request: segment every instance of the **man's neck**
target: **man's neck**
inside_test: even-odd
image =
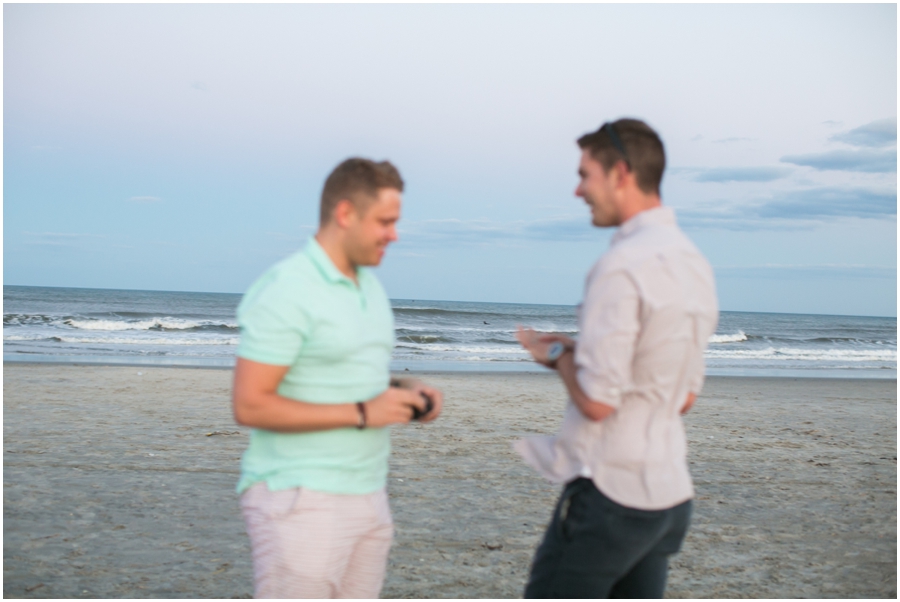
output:
[[[625,203],[620,213],[621,221],[620,225],[626,222],[637,215],[645,211],[661,207],[661,200],[659,195],[640,193],[636,194]]]
[[[319,229],[315,236],[316,240],[340,272],[355,282],[357,282],[357,266],[352,263],[344,250],[342,238],[339,233],[328,227]]]

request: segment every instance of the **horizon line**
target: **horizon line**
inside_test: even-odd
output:
[[[239,293],[211,291],[193,291],[185,290],[181,291],[158,289],[133,289],[121,288],[56,286],[36,285],[20,285],[3,283],[3,287],[72,289],[77,290],[167,293],[209,294],[222,295],[243,295],[243,292]],[[724,309],[720,308],[719,312],[734,313],[751,313],[781,315],[814,316],[849,317],[896,319],[898,316],[846,314],[770,311]],[[455,300],[445,299],[427,299],[395,298],[389,297],[390,302],[401,301],[408,301],[415,302],[422,301],[429,302],[472,303],[515,305],[555,306],[562,307],[576,307],[578,304],[529,303],[515,302]]]

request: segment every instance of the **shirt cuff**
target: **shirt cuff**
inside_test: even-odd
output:
[[[267,352],[246,348],[239,348],[236,353],[237,357],[264,364],[280,366],[289,366],[293,364],[293,358],[286,358],[275,353]]]
[[[618,409],[621,405],[623,391],[621,387],[607,385],[599,381],[597,377],[584,368],[579,368],[576,373],[576,379],[583,392],[593,401]]]

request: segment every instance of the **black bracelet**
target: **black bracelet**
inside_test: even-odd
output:
[[[367,423],[366,416],[365,407],[363,402],[356,402],[357,409],[359,414],[359,420],[357,425],[357,429],[361,430],[365,428]]]

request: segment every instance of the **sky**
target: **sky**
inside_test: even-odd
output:
[[[577,304],[589,266],[607,249],[613,231],[591,227],[588,207],[577,197],[578,137],[617,117],[640,117],[658,131],[668,153],[661,198],[715,269],[721,310],[897,316],[897,5],[660,5],[534,4],[353,5],[5,4],[3,8],[3,264],[4,284],[242,293],[267,267],[301,248],[315,231],[321,187],[332,167],[352,155],[393,162],[407,182],[399,237],[376,272],[391,298],[530,303]]]

